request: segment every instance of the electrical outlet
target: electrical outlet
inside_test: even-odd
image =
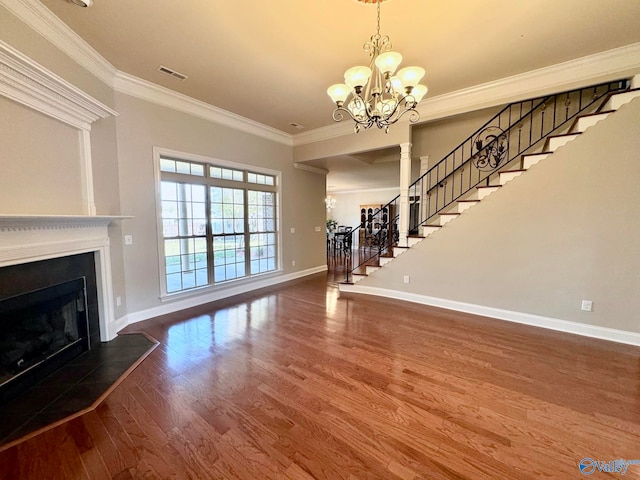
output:
[[[315,232],[321,232],[321,228],[320,226],[316,226],[315,228]]]
[[[290,230],[291,235],[292,234],[295,234],[295,228],[292,227]]]
[[[591,312],[593,307],[593,302],[589,300],[583,300],[581,306],[581,310],[584,311]]]
[[[410,277],[407,275],[405,275],[403,279],[403,280],[405,284],[409,284],[410,282]]]
[[[117,296],[116,299],[116,306],[120,307],[122,304],[122,300],[120,296]]]
[[[125,245],[132,245],[133,243],[133,236],[131,235],[125,235],[124,237]]]
[[[296,261],[294,260],[292,260],[292,266],[296,266]]]

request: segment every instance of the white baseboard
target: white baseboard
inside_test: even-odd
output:
[[[289,274],[275,276],[246,283],[228,288],[212,291],[167,303],[145,310],[130,313],[120,318],[116,322],[116,331],[119,331],[129,325],[142,321],[212,302],[240,294],[294,280],[307,276],[323,272],[327,270],[327,265],[323,265]]]
[[[640,333],[620,330],[558,319],[525,313],[450,300],[394,290],[390,290],[374,287],[340,284],[340,292],[371,295],[407,301],[476,315],[559,331],[599,339],[637,346],[640,346]]]

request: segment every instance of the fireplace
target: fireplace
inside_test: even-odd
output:
[[[116,321],[114,315],[109,233],[108,224],[123,217],[89,216],[60,216],[0,215],[0,402],[16,395],[76,355],[102,342],[111,341],[125,324]],[[34,338],[27,340],[27,333],[33,334]]]
[[[89,349],[91,345],[100,340],[94,253],[87,253],[0,268],[0,404],[10,400],[72,359]]]

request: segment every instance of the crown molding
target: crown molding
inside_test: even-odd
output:
[[[88,95],[60,77],[49,71],[0,39],[0,94],[42,113],[74,127],[89,131],[92,123],[99,119],[118,115],[115,111]]]
[[[352,134],[353,127],[347,121],[292,135],[218,108],[206,103],[119,71],[41,3],[34,0],[0,0],[0,4],[105,83],[117,91],[197,116],[201,118],[293,147],[327,140]],[[640,42],[569,61],[450,93],[426,99],[418,108],[421,118],[420,123],[457,114],[500,105],[516,100],[533,97],[609,79],[613,80],[616,75],[624,75],[640,70]]]
[[[85,41],[41,3],[33,0],[0,0],[0,4],[58,48],[106,84],[112,87],[116,69],[103,57]]]
[[[116,91],[171,108],[217,123],[289,146],[293,144],[292,136],[279,130],[272,128],[171,90],[119,71],[78,35],[41,3],[33,0],[0,0],[0,4],[91,73]]]
[[[418,107],[422,123],[457,114],[505,104],[516,101],[585,86],[598,82],[618,79],[640,69],[640,43],[633,44],[523,73],[428,99]]]
[[[325,169],[304,164],[305,163],[298,162],[294,162],[294,168],[311,172],[319,174],[326,175],[330,172],[329,171]]]
[[[338,190],[328,189],[327,192],[333,195],[348,194],[362,194],[366,193],[387,192],[399,192],[399,187],[380,187],[378,188],[366,188],[356,189]]]
[[[120,71],[115,74],[114,85],[114,90],[144,100],[190,114],[203,119],[280,143],[292,147],[292,136],[281,131],[193,98]]]
[[[449,93],[425,99],[419,106],[420,119],[419,123],[435,120],[458,114],[501,105],[515,101],[588,85],[595,82],[613,80],[640,70],[640,42],[572,60]],[[293,140],[294,146],[330,140],[339,137],[353,134],[353,125],[346,122],[341,122],[294,135]]]

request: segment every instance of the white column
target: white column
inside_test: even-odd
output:
[[[410,207],[409,206],[409,187],[411,179],[411,143],[400,143],[401,150],[400,165],[400,200],[399,223],[399,246],[408,246],[407,235],[409,228]]]
[[[90,126],[87,127],[80,130],[81,136],[81,150],[80,154],[81,158],[81,167],[83,186],[83,190],[84,214],[93,216],[96,215],[96,208],[94,194],[93,172],[92,163],[90,133]]]

